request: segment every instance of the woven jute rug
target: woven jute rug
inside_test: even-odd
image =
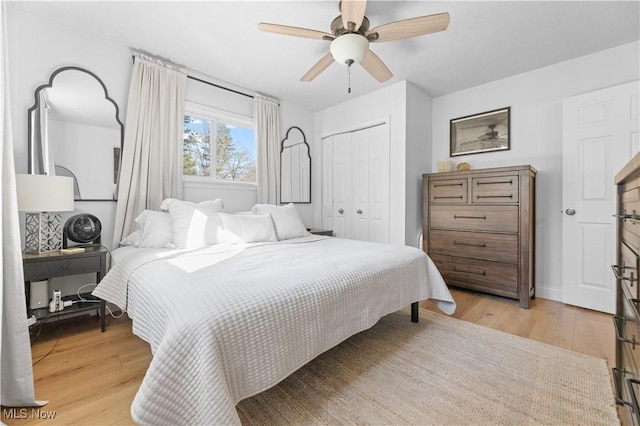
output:
[[[386,316],[373,327],[350,338],[307,364],[273,388],[240,402],[236,408],[244,425],[316,424],[513,425],[620,425],[606,361],[508,334],[420,309],[420,323],[411,323],[407,310]]]

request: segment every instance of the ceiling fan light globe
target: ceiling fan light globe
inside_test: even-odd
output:
[[[369,41],[363,36],[359,34],[344,34],[331,42],[330,51],[335,61],[346,66],[352,63],[359,63],[364,57],[369,48]]]

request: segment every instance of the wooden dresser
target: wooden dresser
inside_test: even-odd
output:
[[[640,245],[640,154],[638,154],[614,177],[617,188],[617,255],[616,265],[611,266],[616,279],[616,312],[613,318],[616,335],[616,366],[613,371],[617,403],[629,407],[624,411],[627,416],[625,424],[640,424],[638,401],[640,394],[640,321],[640,295],[638,289],[638,280]]]
[[[439,269],[447,284],[517,299],[521,308],[528,308],[530,298],[534,296],[535,212],[535,186],[536,170],[529,165],[427,174],[423,174],[423,247]]]

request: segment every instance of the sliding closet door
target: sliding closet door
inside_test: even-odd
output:
[[[333,229],[335,237],[389,243],[389,147],[388,126],[385,124],[348,133],[343,133],[323,139],[323,208],[323,223],[326,228]]]

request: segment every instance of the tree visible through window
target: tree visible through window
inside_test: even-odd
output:
[[[211,164],[213,157],[215,161],[215,179],[222,181],[256,182],[256,160],[254,136],[253,130],[247,127],[232,125],[216,119],[207,119],[191,115],[185,115],[184,120],[183,161],[183,175],[190,176],[200,176],[204,177],[212,175]]]

